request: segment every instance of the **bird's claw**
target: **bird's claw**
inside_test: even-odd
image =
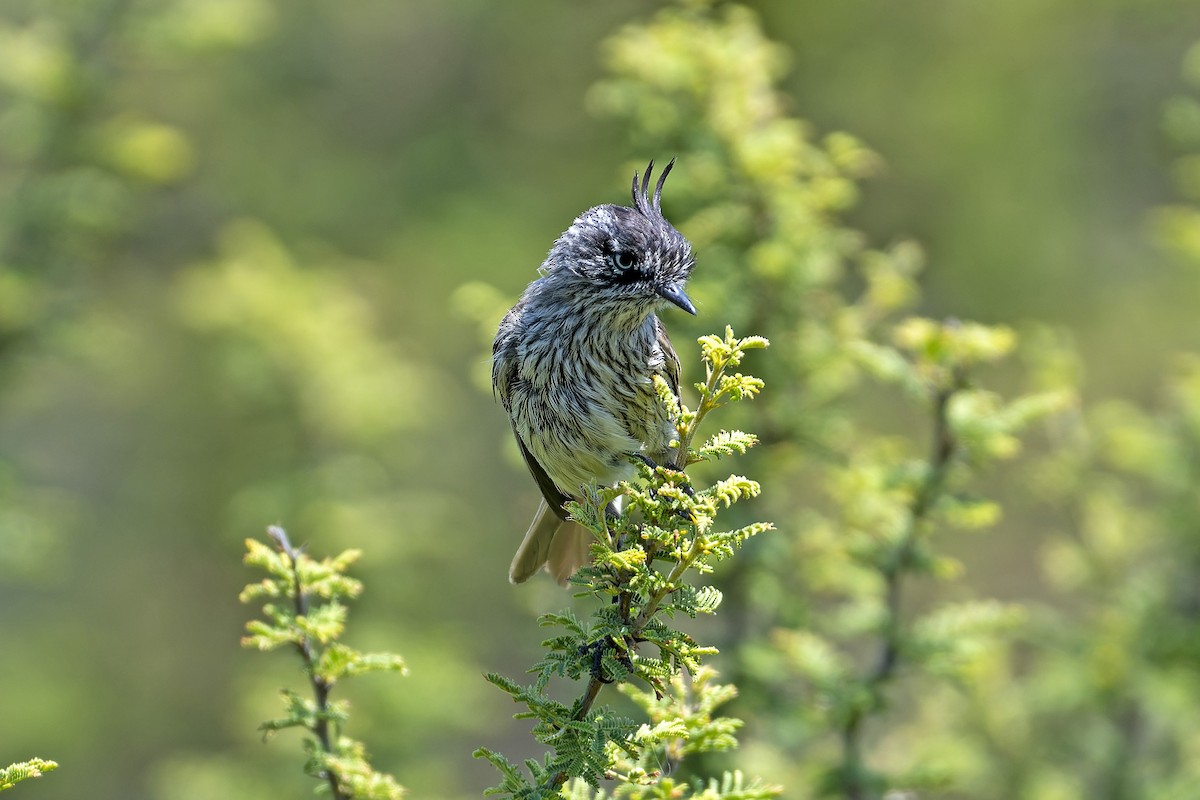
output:
[[[631,453],[631,457],[641,462],[641,463],[652,471],[657,469],[659,465],[652,459],[643,453],[637,451]]]
[[[653,472],[661,466],[642,452],[631,452],[631,457],[637,460]],[[679,483],[679,488],[690,498],[695,498],[695,491],[686,481]],[[664,469],[684,475],[683,470],[668,464]]]

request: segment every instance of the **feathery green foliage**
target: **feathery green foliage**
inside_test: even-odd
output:
[[[334,558],[316,560],[291,545],[284,529],[274,526],[268,529],[274,548],[255,540],[247,540],[246,564],[262,569],[268,576],[245,587],[239,598],[243,603],[266,600],[262,610],[265,619],[248,621],[242,645],[264,651],[290,645],[299,653],[314,696],[310,698],[292,690],[282,690],[287,716],[262,723],[260,728],[267,736],[288,728],[302,728],[312,735],[303,742],[308,756],[304,769],[308,774],[325,782],[334,797],[340,800],[398,800],[405,792],[392,776],[376,772],[370,764],[363,744],[344,735],[342,729],[349,717],[347,704],[328,700],[332,689],[343,679],[370,672],[388,671],[404,673],[406,668],[402,657],[388,653],[363,654],[341,642],[348,611],[344,603],[362,592],[362,583],[344,574],[361,554],[351,549]]]
[[[1038,780],[1076,781],[1091,792],[1112,791],[1131,798],[1184,797],[1200,782],[1200,769],[1188,755],[1196,741],[1195,726],[1186,722],[1200,706],[1200,621],[1196,614],[1196,576],[1200,567],[1200,508],[1197,504],[1200,450],[1200,359],[1184,356],[1169,381],[1163,406],[1151,413],[1120,401],[1103,404],[1064,427],[1058,446],[1032,474],[1037,494],[1064,522],[1063,529],[1049,539],[1042,554],[1042,568],[1051,587],[1064,601],[1058,609],[1042,609],[1037,620],[1035,667],[1015,682],[1029,700],[1025,710],[1027,722],[1056,732],[1080,725],[1087,735],[1058,738],[1052,745],[1054,767],[1044,767]]]
[[[315,540],[367,547],[375,569],[395,574],[357,624],[388,628],[401,608],[412,653],[444,668],[419,692],[388,690],[353,720],[374,751],[432,798],[478,796],[477,772],[462,769],[463,743],[510,735],[476,699],[476,659],[512,640],[513,607],[542,602],[549,586],[509,595],[494,572],[530,485],[498,459],[503,422],[456,379],[464,369],[488,372],[442,301],[454,282],[476,277],[510,286],[528,276],[550,233],[585,201],[619,200],[615,142],[626,141],[631,166],[679,155],[666,212],[696,244],[697,268],[689,288],[702,317],[769,336],[774,346],[752,369],[771,388],[750,406],[728,405],[691,446],[763,482],[759,499],[720,509],[722,531],[772,518],[783,533],[752,539],[675,613],[707,614],[702,645],[717,644],[722,676],[740,689],[720,713],[747,720],[737,754],[690,752],[681,770],[638,792],[700,792],[690,775],[729,773],[703,790],[738,792],[738,773],[768,775],[798,799],[822,793],[1021,800],[1191,798],[1197,783],[1197,651],[1196,370],[1195,333],[1186,306],[1200,262],[1200,47],[1193,48],[1163,128],[1181,151],[1170,171],[1180,199],[1146,219],[1177,273],[1142,246],[1141,208],[1162,202],[1161,146],[1147,113],[1172,86],[1162,57],[1188,35],[1189,3],[754,3],[696,0],[635,4],[339,4],[252,0],[11,0],[0,5],[0,566],[4,598],[3,751],[71,756],[40,791],[69,797],[264,800],[305,781],[280,749],[232,734],[258,705],[261,659],[231,660],[221,645],[238,611],[195,599],[227,576],[228,541],[264,518],[298,519]],[[1059,333],[1023,327],[1007,359],[970,365],[944,412],[956,446],[898,577],[899,615],[887,603],[885,570],[913,523],[914,499],[930,484],[937,376],[919,372],[908,336],[939,330],[964,299],[988,322],[1047,313],[1073,324],[1081,355]],[[880,161],[853,136],[821,129],[829,119],[853,127],[893,162],[861,221],[887,238],[869,240],[844,221]],[[633,16],[601,53],[606,77],[586,98],[610,126],[577,115],[578,86],[597,65],[590,45],[615,19]],[[862,782],[845,780],[844,720],[858,707]],[[897,666],[878,691],[858,694],[891,636],[897,621]],[[930,296],[920,298],[921,249],[894,231],[921,231],[938,257]],[[495,291],[476,283],[454,295],[454,305],[503,312]],[[357,662],[332,641],[321,672],[340,680]],[[606,556],[613,570],[636,571],[646,553],[630,546]],[[345,618],[315,615],[306,633],[325,636]],[[1088,406],[1033,419],[1081,392]],[[703,333],[672,317],[676,342]],[[589,798],[600,790],[572,781],[563,788]],[[1087,30],[1064,48],[1063,30]]]
[[[36,758],[32,758],[26,761],[15,763],[0,769],[0,791],[11,788],[21,781],[42,776],[44,773],[52,771],[58,767],[57,762]]]
[[[1125,399],[1109,399],[1062,417],[1051,429],[1051,449],[1034,462],[1023,483],[1043,519],[1053,520],[1037,556],[1050,601],[1033,607],[1020,645],[979,654],[974,666],[977,681],[963,687],[969,703],[956,721],[968,734],[957,746],[975,784],[994,788],[986,798],[1024,797],[1045,800],[1066,796],[1120,797],[1129,800],[1190,796],[1200,784],[1194,719],[1200,711],[1200,630],[1196,576],[1200,571],[1200,507],[1197,503],[1200,456],[1200,356],[1177,354],[1157,401],[1145,408]],[[1200,106],[1194,96],[1181,96],[1169,103],[1164,127],[1187,151],[1175,172],[1184,201],[1151,213],[1149,220],[1157,241],[1191,267],[1200,263],[1200,221],[1194,152],[1200,144]],[[1082,380],[1072,345],[1062,334],[1041,329],[1028,350],[1032,370],[1045,388],[1072,388]],[[1200,88],[1200,44],[1185,59],[1185,76],[1194,91]],[[937,725],[945,712],[922,719],[920,724]]]
[[[1017,453],[1017,434],[1034,419],[1069,407],[1072,395],[1062,392],[1037,393],[1006,402],[972,383],[972,369],[1005,356],[1013,342],[1009,330],[910,318],[896,327],[895,346],[871,345],[872,358],[889,366],[877,373],[912,397],[930,418],[925,457],[914,456],[910,444],[898,438],[865,437],[843,463],[826,470],[826,489],[834,507],[829,513],[810,510],[795,564],[816,610],[799,625],[776,627],[772,650],[761,649],[752,664],[758,680],[794,698],[778,716],[779,736],[790,737],[802,732],[818,756],[807,766],[815,794],[860,798],[876,797],[888,790],[919,791],[955,783],[955,773],[917,763],[884,769],[870,753],[879,733],[870,728],[890,724],[889,687],[899,679],[971,685],[978,661],[1027,618],[1021,607],[985,600],[953,601],[916,614],[907,608],[907,585],[921,578],[952,579],[962,572],[956,561],[938,552],[933,534],[942,529],[973,529],[993,522],[997,506],[975,494],[970,484],[983,467]]]
[[[636,461],[640,480],[611,487],[594,487],[582,503],[569,504],[571,516],[594,532],[593,564],[580,570],[570,581],[596,605],[586,624],[569,611],[542,616],[541,624],[557,632],[542,643],[546,654],[530,671],[537,678],[528,686],[492,673],[487,678],[527,709],[515,716],[535,720],[532,736],[551,749],[543,761],[527,761],[528,775],[497,753],[483,747],[475,753],[498,767],[503,780],[487,792],[514,798],[558,798],[563,785],[574,779],[568,797],[591,797],[588,791],[611,779],[621,784],[610,797],[772,797],[779,790],[756,783],[745,785],[740,776],[727,776],[709,786],[684,787],[665,775],[667,763],[692,753],[727,750],[734,746],[737,721],[711,717],[712,709],[732,696],[732,688],[715,686],[701,659],[716,652],[669,624],[679,614],[689,617],[716,612],[722,595],[711,586],[690,584],[688,577],[707,575],[715,563],[730,558],[745,540],[774,527],[759,522],[731,530],[717,530],[718,513],[739,501],[759,495],[759,484],[736,474],[701,489],[693,488],[684,466],[748,449],[754,438],[741,432],[722,432],[720,441],[737,444],[691,448],[698,426],[708,414],[729,402],[756,397],[764,384],[757,378],[734,371],[747,351],[768,346],[763,337],[736,338],[728,326],[724,335],[699,338],[705,370],[695,410],[678,405],[668,390],[659,392],[676,413],[678,435],[672,464],[656,465]],[[638,723],[594,702],[604,685],[612,683],[631,693],[651,718],[649,723]],[[570,704],[555,700],[546,692],[554,678],[587,682],[579,697]],[[627,497],[623,515],[615,519],[606,515],[605,507],[620,494]],[[628,689],[633,684],[648,687],[649,693]]]
[[[874,171],[879,159],[853,137],[838,133],[817,141],[806,123],[785,113],[789,102],[776,88],[787,61],[787,52],[764,36],[754,13],[740,5],[693,0],[669,5],[646,21],[626,26],[606,41],[603,50],[609,75],[594,87],[588,101],[597,114],[622,121],[637,152],[672,152],[686,168],[678,171],[669,214],[703,258],[688,287],[701,305],[714,307],[736,328],[758,330],[778,346],[759,374],[770,383],[775,400],[756,409],[756,428],[767,444],[787,438],[815,454],[836,452],[849,430],[843,400],[854,386],[857,371],[845,352],[847,345],[868,335],[883,316],[912,302],[918,294],[913,278],[922,264],[919,249],[907,242],[885,251],[867,250],[859,233],[839,227],[835,217],[857,198],[856,180]],[[854,302],[843,299],[840,289],[850,267],[855,267],[864,291]]]
[[[737,695],[732,685],[715,683],[716,670],[704,665],[693,675],[678,673],[672,678],[668,693],[642,690],[630,683],[621,684],[620,690],[634,701],[648,717],[633,735],[640,751],[636,758],[621,748],[615,748],[611,774],[618,785],[610,790],[595,788],[579,778],[569,781],[562,796],[576,800],[669,800],[682,797],[704,800],[761,800],[780,796],[781,787],[768,785],[759,780],[746,781],[740,771],[725,772],[720,778],[705,782],[698,779],[688,783],[668,776],[685,758],[698,754],[727,751],[737,747],[736,732],[743,725],[741,720],[713,715],[714,710]]]
[[[879,160],[854,138],[840,133],[817,138],[806,123],[787,115],[788,100],[777,89],[787,55],[763,35],[756,16],[743,6],[694,0],[667,7],[646,22],[625,27],[605,46],[610,74],[590,96],[598,112],[624,121],[639,148],[677,153],[685,165],[674,202],[685,211],[678,225],[704,256],[691,287],[697,299],[713,298],[735,326],[749,325],[782,346],[761,373],[773,387],[769,398],[755,410],[773,485],[790,487],[765,499],[789,535],[764,539],[736,563],[723,588],[739,602],[735,682],[747,692],[741,708],[766,734],[752,746],[769,767],[785,767],[796,795],[868,798],[953,784],[966,773],[920,757],[904,761],[913,748],[891,747],[889,763],[881,763],[879,743],[906,734],[892,707],[890,687],[900,679],[922,686],[971,684],[980,655],[994,649],[1028,617],[1022,608],[987,600],[955,599],[914,615],[907,598],[909,584],[922,579],[948,580],[962,573],[959,563],[939,551],[933,533],[950,528],[977,530],[996,521],[1000,507],[972,485],[984,469],[1019,453],[1019,434],[1039,420],[1074,407],[1074,394],[1064,386],[1007,399],[980,384],[990,367],[1014,351],[1017,336],[1010,328],[900,315],[920,297],[915,280],[923,256],[911,242],[875,251],[836,218],[857,199],[857,180],[873,172]],[[718,437],[712,447],[724,451],[730,443]]]

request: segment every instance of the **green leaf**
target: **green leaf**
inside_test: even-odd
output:
[[[305,635],[311,637],[323,646],[340,637],[344,630],[348,609],[342,604],[335,602],[331,602],[313,607],[307,615],[295,617],[295,626]]]
[[[245,626],[248,633],[241,641],[242,646],[265,651],[274,649],[282,645],[291,644],[297,644],[303,641],[303,635],[297,630],[291,627],[272,626],[260,620],[250,620]]]
[[[365,654],[339,642],[334,642],[322,652],[315,669],[315,674],[331,685],[342,679],[372,672],[396,672],[406,676],[408,671],[404,659],[400,656],[389,653],[373,653]]]
[[[758,442],[758,438],[754,435],[738,431],[727,431],[723,430],[709,438],[696,452],[699,457],[705,460],[713,460],[735,454],[743,454]]]
[[[0,769],[0,791],[11,788],[23,780],[40,777],[45,773],[55,770],[59,767],[56,762],[39,758],[32,758],[26,761],[14,763]]]
[[[697,494],[705,498],[711,498],[728,507],[739,500],[756,497],[761,492],[761,487],[757,482],[739,475],[732,475]]]

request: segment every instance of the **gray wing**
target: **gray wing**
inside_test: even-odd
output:
[[[501,322],[493,347],[492,381],[494,394],[499,399],[506,411],[511,411],[511,390],[514,382],[518,380],[518,362],[514,340],[512,317],[519,312],[519,304]],[[559,490],[524,442],[514,426],[513,433],[523,458],[548,505],[561,520],[568,519],[563,506],[570,498]]]
[[[562,492],[550,478],[542,466],[528,449],[518,433],[514,430],[514,435],[524,460],[548,505],[559,519],[566,521],[568,517],[563,505],[571,498]]]
[[[493,346],[492,383],[494,396],[499,399],[506,411],[510,410],[509,394],[511,386],[517,375],[517,360],[512,331],[512,320],[517,308],[513,308],[505,317],[500,324]]]

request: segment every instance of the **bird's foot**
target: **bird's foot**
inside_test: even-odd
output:
[[[674,472],[684,477],[684,480],[678,484],[679,488],[690,498],[694,498],[696,494],[694,490],[686,479],[686,473],[670,464],[662,468]],[[631,457],[641,463],[652,471],[656,470],[661,466],[643,452],[631,452]]]
[[[659,465],[652,459],[640,451],[631,453],[631,457],[641,462],[644,466],[648,467],[652,471],[658,468]]]

